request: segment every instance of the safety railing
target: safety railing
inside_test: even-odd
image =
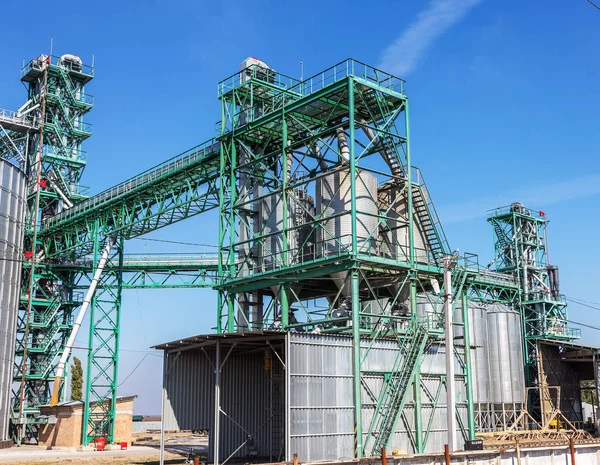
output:
[[[164,178],[195,164],[198,161],[210,155],[218,154],[220,149],[220,143],[211,138],[211,140],[192,148],[129,179],[94,196],[84,201],[65,211],[46,220],[46,226],[50,226],[58,222],[72,217],[88,209],[125,195],[134,190],[140,188],[160,179]]]
[[[390,90],[403,94],[405,81],[397,77],[354,59],[347,59],[325,70],[303,80],[296,79],[258,65],[253,65],[239,72],[220,82],[218,86],[218,92],[219,96],[244,85],[252,79],[268,83],[282,91],[288,91],[301,96],[309,95],[330,85],[351,76],[356,77]]]
[[[545,213],[541,210],[537,210],[526,207],[519,203],[513,203],[513,204],[492,209],[487,211],[487,217],[490,218],[499,216],[503,216],[509,213],[516,213],[535,218],[542,219],[546,219]]]
[[[288,267],[320,261],[349,255],[352,251],[352,236],[349,234],[308,243],[302,246],[290,247],[284,252],[283,247],[283,240],[281,230],[262,237],[253,247],[253,255],[245,264],[238,260],[237,276],[245,277],[259,273],[280,270]],[[379,260],[384,259],[392,263],[409,263],[410,250],[408,246],[399,243],[383,245],[376,237],[357,237],[357,254]],[[430,250],[420,247],[414,247],[415,262],[422,265],[437,266]],[[290,239],[291,244],[295,244],[295,239]],[[269,245],[276,248],[270,251]],[[293,232],[287,231],[290,236]]]
[[[4,109],[0,109],[0,125],[2,122],[6,122],[23,126],[29,128],[34,128],[35,124],[34,119],[32,115],[25,115],[21,116],[15,111]]]
[[[75,150],[67,149],[61,150],[59,147],[47,145],[44,145],[42,152],[43,157],[44,156],[54,157],[71,160],[83,163],[87,162],[87,152],[80,149],[73,149]]]
[[[47,95],[52,98],[57,99],[62,99],[64,94],[68,94],[64,96],[65,98],[72,98],[72,100],[76,105],[78,104],[92,107],[94,104],[94,98],[92,95],[82,92],[77,88],[72,90],[68,89],[62,92],[56,92],[57,89],[49,88]]]
[[[404,80],[359,61],[352,59],[347,59],[315,75],[297,83],[288,89],[293,93],[306,96],[318,91],[330,85],[343,80],[351,76],[356,77],[383,88],[403,94],[404,92]]]
[[[123,258],[123,267],[147,267],[174,266],[172,267],[183,266],[213,267],[218,265],[218,252],[207,254],[125,254]]]
[[[90,77],[90,78],[94,76],[94,67],[70,60],[63,59],[58,56],[52,56],[40,55],[40,56],[29,61],[21,70],[21,78],[25,77],[30,71],[43,71],[46,65],[59,66],[63,69]]]
[[[75,185],[71,185],[69,189],[70,194],[73,196],[88,197],[90,194],[91,190],[89,186]]]
[[[280,89],[288,89],[298,84],[300,81],[296,79],[278,72],[269,68],[266,68],[257,64],[254,64],[238,72],[218,83],[218,96],[220,97],[246,84],[252,80],[259,81]]]
[[[303,80],[294,79],[258,65],[253,65],[220,82],[218,92],[219,96],[224,95],[251,82],[262,82],[271,89],[266,92],[262,88],[255,97],[252,108],[243,108],[233,116],[234,126],[246,124],[281,108],[288,103],[309,95],[352,76],[368,83],[400,94],[404,93],[404,80],[366,64],[353,59],[347,59],[315,75]]]

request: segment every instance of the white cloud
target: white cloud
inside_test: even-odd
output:
[[[482,0],[431,0],[426,9],[420,12],[417,17],[399,37],[383,51],[380,63],[378,67],[400,77],[404,77],[414,69],[423,55],[436,39],[456,23],[471,9]]]
[[[530,208],[539,208],[557,203],[561,201],[572,200],[593,196],[600,194],[600,175],[589,175],[568,180],[530,187],[521,189],[517,189],[493,196],[479,197],[475,200],[451,205],[441,205],[438,209],[439,215],[443,223],[452,223],[461,222],[483,217],[488,210],[517,201]]]

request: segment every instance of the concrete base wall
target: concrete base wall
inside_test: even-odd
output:
[[[56,422],[42,425],[39,434],[39,445],[49,447],[61,447],[76,448],[80,446],[81,442],[83,422],[83,402],[69,402],[55,407],[44,406],[40,408],[42,414],[56,419]],[[132,437],[133,397],[117,399],[116,421],[115,424],[114,439],[115,443],[126,442],[131,445]]]
[[[452,454],[450,462],[453,465],[519,465],[515,449],[509,450],[497,451],[458,452]],[[521,460],[520,465],[572,465],[569,446],[555,446],[540,448],[521,448],[520,455]],[[387,465],[446,465],[444,454],[439,454],[432,454],[397,456],[388,456]],[[586,445],[576,446],[576,465],[600,465],[600,443],[596,445]],[[351,460],[319,461],[317,465],[344,465],[348,464],[373,465],[381,465],[381,457],[374,458]],[[302,457],[298,457],[298,461],[302,461]],[[305,465],[311,463],[306,461]]]

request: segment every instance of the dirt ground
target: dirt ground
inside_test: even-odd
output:
[[[29,461],[3,462],[3,465],[70,465],[88,464],[101,465],[123,464],[134,465],[159,465],[159,455],[144,457],[127,457],[103,456],[99,454],[97,457],[93,457],[61,459],[56,460],[52,459],[38,459]],[[185,458],[178,454],[167,453],[165,456],[165,464],[173,465],[184,463]]]
[[[117,450],[95,451],[91,450],[83,452],[67,450],[46,450],[33,446],[14,447],[0,451],[0,464],[5,465],[101,465],[159,465],[159,456],[160,432],[150,432],[134,433],[134,444],[125,451]],[[195,456],[201,457],[201,462],[206,462],[208,441],[206,436],[190,433],[180,433],[174,434],[166,433],[165,438],[165,464],[176,465],[183,464],[190,451]]]

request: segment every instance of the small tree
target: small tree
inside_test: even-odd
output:
[[[73,362],[71,369],[71,401],[82,400],[83,375],[83,371],[81,361],[76,357],[74,357]]]

